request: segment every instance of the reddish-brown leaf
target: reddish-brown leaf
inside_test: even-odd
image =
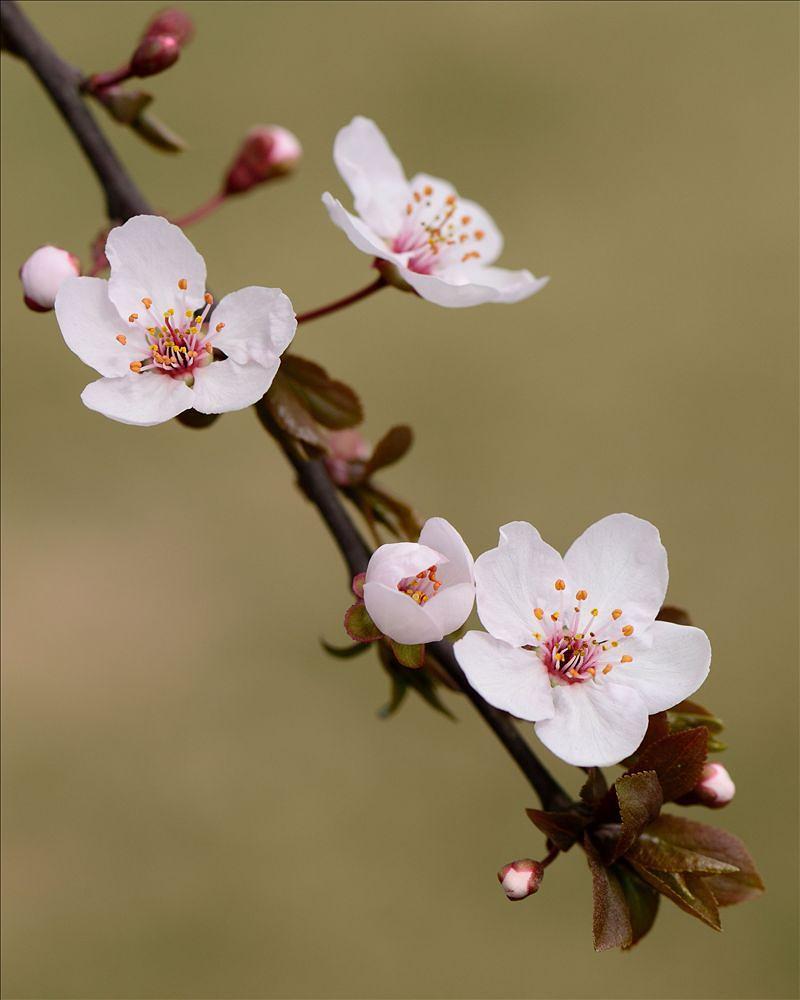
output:
[[[633,929],[625,891],[615,874],[603,864],[587,834],[583,840],[592,879],[593,909],[593,938],[595,951],[602,951],[617,947],[628,948],[634,943]]]
[[[661,786],[664,802],[669,802],[689,792],[699,781],[707,753],[708,732],[703,726],[664,737],[648,747],[639,755],[635,765],[630,769],[630,773],[637,773],[643,771],[656,771]]]
[[[363,414],[359,398],[351,388],[342,382],[332,379],[320,365],[294,354],[284,352],[278,374],[284,383],[299,399],[317,422],[330,429],[342,429],[352,427],[362,422]]]
[[[325,442],[321,429],[301,399],[297,396],[288,380],[281,378],[280,368],[264,400],[272,416],[279,426],[294,438],[319,448],[325,448]]]
[[[621,833],[613,857],[614,861],[631,848],[642,830],[658,818],[663,801],[661,787],[655,771],[645,771],[621,776],[615,783],[614,787],[618,800],[622,826]]]
[[[716,902],[707,884],[710,880],[694,873],[674,873],[653,871],[632,861],[632,866],[638,875],[663,895],[670,899],[686,912],[704,922],[716,930],[720,929],[719,913]]]
[[[364,474],[362,478],[366,479],[377,471],[399,461],[409,450],[413,441],[413,434],[411,428],[405,425],[398,425],[390,429],[378,442],[375,446],[372,455],[366,464]]]
[[[587,820],[570,811],[546,811],[530,808],[525,812],[537,828],[562,851],[567,851],[581,836]]]

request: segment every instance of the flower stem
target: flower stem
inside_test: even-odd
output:
[[[374,281],[365,287],[347,296],[319,308],[298,314],[296,318],[298,325],[339,310],[365,298],[389,284],[383,276],[379,275]]]
[[[175,225],[181,228],[184,228],[208,216],[222,205],[226,196],[224,192],[219,192],[190,212],[176,219],[172,220]]]

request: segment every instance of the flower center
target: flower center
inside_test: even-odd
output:
[[[532,610],[537,627],[532,634],[536,644],[526,647],[535,651],[546,667],[551,678],[551,684],[572,684],[595,678],[598,673],[608,675],[616,664],[631,664],[634,657],[623,652],[625,640],[634,634],[634,626],[621,623],[623,609],[616,608],[603,615],[598,607],[587,607],[588,591],[580,588],[575,595],[575,606],[564,610],[562,605],[552,610],[537,607]],[[554,582],[554,589],[558,592],[566,591],[566,582],[560,579]]]
[[[410,270],[428,275],[446,266],[480,258],[481,254],[477,247],[486,235],[482,230],[471,228],[472,218],[459,209],[458,196],[437,191],[430,183],[412,194],[412,200],[406,205],[404,224],[400,232],[390,243],[390,248],[393,252],[410,254],[407,264]]]
[[[428,569],[421,571],[414,576],[406,577],[397,582],[397,589],[408,596],[421,606],[437,594],[443,583],[436,578],[437,565],[432,565]]]
[[[201,310],[194,310],[189,307],[186,294],[188,286],[186,279],[182,278],[178,283],[179,294],[177,305],[164,311],[158,309],[150,297],[142,298],[143,314],[133,313],[128,317],[128,322],[134,329],[138,341],[143,341],[142,359],[130,362],[130,368],[133,373],[162,372],[172,377],[179,378],[191,385],[193,381],[192,371],[211,362],[214,349],[210,339],[216,334],[220,333],[225,324],[220,322],[211,330],[204,325],[214,301],[210,293],[204,293],[205,307]],[[123,346],[127,344],[128,337],[124,334],[118,334],[115,339]]]

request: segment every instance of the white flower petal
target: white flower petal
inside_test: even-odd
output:
[[[552,718],[554,711],[552,691],[545,666],[533,651],[515,648],[483,632],[471,631],[454,644],[454,653],[471,686],[489,703],[520,718],[532,721]]]
[[[444,554],[419,543],[404,542],[402,543],[388,543],[380,546],[370,558],[366,571],[365,582],[377,582],[395,588],[401,579],[411,576],[432,565],[438,565],[444,557]]]
[[[429,617],[424,608],[415,602],[412,598],[393,587],[378,582],[369,582],[364,584],[364,599],[367,610],[375,623],[382,632],[398,642],[410,644],[424,643],[441,640],[445,633],[438,624]]]
[[[425,603],[423,609],[440,630],[442,636],[446,636],[460,628],[465,622],[471,613],[475,599],[475,591],[472,582],[466,582],[444,586]]]
[[[243,409],[257,402],[269,388],[279,367],[279,363],[277,359],[266,367],[251,361],[243,365],[229,359],[194,369],[194,385],[191,391],[193,399],[190,405],[196,410],[203,413],[221,413]]]
[[[421,297],[438,305],[453,308],[467,307],[488,303],[508,304],[517,302],[534,294],[548,283],[549,278],[535,278],[528,270],[514,271],[493,267],[482,267],[478,264],[451,265],[436,274],[419,274],[405,267],[399,267],[403,279],[414,288]]]
[[[115,378],[103,378],[87,385],[80,397],[88,408],[97,411],[110,418],[124,423],[142,426],[151,426],[168,420],[193,406],[193,394],[183,381],[158,373],[129,374],[123,377]]]
[[[211,317],[211,328],[223,322],[224,328],[211,336],[212,344],[240,365],[252,361],[266,367],[273,364],[292,340],[297,326],[292,305],[288,298],[280,289],[255,286],[249,286],[224,296],[216,307]]]
[[[100,278],[84,277],[70,277],[63,282],[56,297],[55,312],[65,342],[80,359],[104,376],[117,377],[131,374],[129,366],[131,361],[141,360],[147,353],[138,337],[131,333],[110,300],[108,294],[108,282]],[[122,332],[131,339],[122,346],[115,338]]]
[[[361,251],[371,256],[376,256],[382,259],[396,263],[400,260],[399,256],[389,251],[385,243],[365,222],[348,212],[336,198],[326,192],[321,198],[327,209],[331,219],[348,237],[353,244]]]
[[[584,681],[568,685],[560,685],[552,689],[555,708],[554,717],[535,724],[536,734],[543,744],[561,759],[570,764],[585,767],[614,765],[635,751],[643,739],[648,723],[647,708],[638,693],[625,685],[608,682]]]
[[[439,517],[431,517],[424,523],[418,542],[443,554],[448,560],[437,572],[437,577],[445,584],[460,582],[466,582],[474,585],[474,561],[470,552],[459,533],[446,519]]]
[[[386,238],[396,235],[402,225],[404,208],[410,193],[402,166],[375,122],[362,116],[357,116],[337,134],[334,144],[333,155],[337,168],[353,194],[355,210],[368,226]]]
[[[182,303],[185,308],[195,310],[204,304],[206,269],[204,260],[181,230],[164,219],[156,216],[137,216],[110,232],[106,244],[106,255],[111,266],[111,275],[109,281],[109,296],[123,318],[135,313],[143,314],[142,298],[153,300],[153,308],[161,313],[171,308],[178,309]],[[178,281],[187,279],[187,291],[179,291]]]
[[[467,249],[477,249],[480,253],[480,263],[484,265],[492,264],[499,256],[503,247],[503,238],[493,219],[483,207],[472,201],[461,197],[450,182],[420,172],[411,179],[410,186],[413,191],[419,191],[431,186],[435,192],[432,198],[436,203],[443,202],[446,197],[453,195],[457,198],[456,215],[458,222],[457,231],[472,234],[478,230],[482,235],[478,242],[470,241],[467,245]],[[470,222],[464,227],[460,220],[467,216]]]
[[[558,552],[542,540],[537,530],[526,522],[517,521],[500,527],[500,539],[498,547],[482,554],[475,562],[478,613],[484,627],[494,636],[514,646],[520,646],[530,643],[535,621],[532,609],[560,606],[560,599],[554,589],[555,581],[564,576],[564,566],[562,558]]]
[[[620,513],[607,516],[589,527],[571,546],[564,558],[567,571],[576,586],[587,590],[589,603],[607,612],[619,607],[624,613],[620,623],[651,623],[663,603],[668,581],[667,556],[657,529],[651,523],[629,514]]]
[[[624,652],[633,657],[633,662],[615,666],[613,674],[614,681],[634,688],[642,698],[650,715],[670,708],[691,695],[701,686],[709,672],[711,657],[710,641],[704,631],[694,627],[655,621],[640,638],[635,635],[624,642]]]

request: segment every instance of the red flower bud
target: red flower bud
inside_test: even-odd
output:
[[[20,269],[19,273],[23,288],[25,304],[34,311],[41,312],[50,311],[53,307],[58,290],[66,278],[80,274],[80,265],[78,260],[66,250],[50,245],[46,245],[37,249],[25,262]]]
[[[700,780],[688,797],[698,804],[704,805],[711,808],[721,808],[728,804],[733,798],[735,793],[735,785],[726,769],[722,764],[714,762],[705,763]]]
[[[194,25],[189,15],[179,9],[167,8],[157,14],[148,24],[143,34],[142,39],[155,36],[169,36],[175,39],[179,46],[182,47],[190,42],[194,34]]]
[[[543,878],[544,870],[544,864],[530,859],[522,859],[506,865],[498,872],[497,876],[508,898],[513,901],[521,900],[537,892]]]
[[[180,54],[181,45],[173,35],[148,35],[138,45],[131,59],[130,68],[131,75],[139,77],[145,77],[157,74],[167,69],[176,62]]]
[[[225,179],[224,190],[225,195],[243,193],[256,185],[274,177],[289,173],[299,161],[302,151],[301,144],[294,134],[279,126],[256,126],[248,132],[236,158],[231,166]]]

